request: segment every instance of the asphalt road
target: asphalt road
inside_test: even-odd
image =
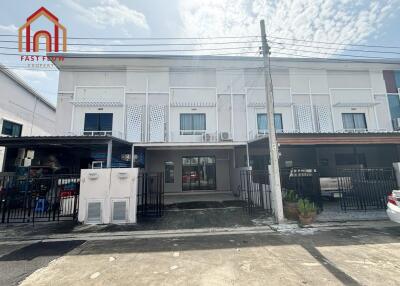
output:
[[[11,240],[9,245],[7,243],[0,245],[0,285],[16,285],[36,270],[46,266],[53,260],[61,256],[85,242],[80,240],[75,240],[73,241],[43,242],[33,242],[35,243],[24,242],[19,244],[15,244]]]
[[[339,224],[307,229],[283,228],[276,232],[266,227],[217,229],[152,231],[137,231],[113,233],[79,233],[53,236],[43,242],[27,243],[21,241],[19,247],[2,241],[0,251],[0,285],[11,285],[23,280],[22,285],[227,285],[396,285],[400,285],[400,226],[386,221]],[[32,274],[33,270],[42,269]]]

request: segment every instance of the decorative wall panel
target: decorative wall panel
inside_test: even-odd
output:
[[[317,123],[317,131],[320,132],[325,132],[325,133],[329,132],[333,132],[333,130],[331,114],[329,106],[323,105],[316,105],[318,106],[314,106],[314,112]]]
[[[133,142],[139,142],[143,141],[144,127],[143,129],[144,123],[144,109],[145,109],[143,105],[131,105],[127,106],[127,140]]]
[[[300,132],[306,133],[313,132],[313,127],[311,111],[311,106],[309,105],[296,105],[295,107],[296,121],[296,129]]]
[[[150,105],[149,108],[149,141],[152,142],[164,142],[165,140],[165,134],[166,112],[166,106],[162,105]]]

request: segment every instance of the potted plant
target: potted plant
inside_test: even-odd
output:
[[[298,202],[299,220],[302,225],[307,225],[312,223],[315,219],[317,212],[316,206],[308,200],[306,199],[300,199]]]
[[[298,197],[295,191],[293,190],[287,190],[283,200],[283,204],[284,212],[286,218],[292,220],[297,220],[298,218],[298,206],[297,201],[298,203]]]

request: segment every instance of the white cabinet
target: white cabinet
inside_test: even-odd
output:
[[[138,168],[118,168],[116,169],[87,169],[81,170],[81,181],[79,201],[79,207],[78,220],[85,223],[96,224],[121,223],[136,223],[137,198],[138,176]]]

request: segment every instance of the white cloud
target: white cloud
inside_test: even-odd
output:
[[[400,0],[383,0],[379,1],[359,0],[245,0],[232,1],[228,0],[180,0],[180,12],[184,30],[184,36],[191,37],[204,37],[256,35],[260,35],[259,19],[265,19],[267,30],[272,47],[272,55],[279,56],[301,55],[305,56],[324,57],[339,53],[343,47],[316,43],[292,42],[272,37],[303,39],[310,41],[316,41],[342,43],[362,43],[368,37],[378,32],[387,18],[399,11]],[[251,51],[256,51],[259,43],[248,44],[252,47]],[[305,46],[293,46],[294,43]],[[235,46],[243,46],[242,43]],[[233,39],[234,42],[240,39]]]
[[[79,13],[78,15],[83,19],[92,24],[93,26],[105,28],[109,26],[119,26],[123,25],[132,24],[144,29],[149,29],[145,15],[122,4],[117,0],[103,0],[99,2],[94,2],[98,4],[87,7],[86,4],[91,2],[85,1],[85,6],[83,5],[83,1],[75,0],[69,0],[64,3]]]
[[[17,31],[18,29],[19,28],[12,24],[10,25],[0,25],[0,31],[3,31],[13,33]]]

